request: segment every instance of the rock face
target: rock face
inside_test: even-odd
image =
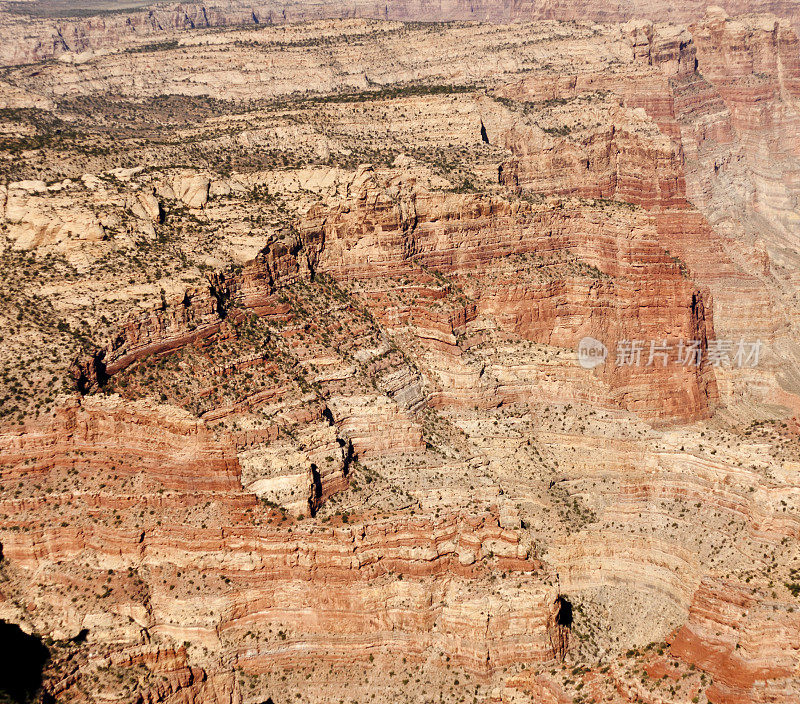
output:
[[[189,174],[177,176],[173,181],[172,188],[176,198],[181,201],[190,208],[201,208],[207,203],[209,194],[210,179],[206,176]]]
[[[796,675],[797,655],[800,645],[797,641],[798,615],[770,605],[769,595],[743,585],[708,580],[701,585],[694,597],[688,622],[678,633],[671,646],[672,652],[709,672],[716,682],[708,692],[709,700],[724,702],[749,701],[789,701],[799,695]]]
[[[686,0],[678,4],[640,0],[624,5],[611,6],[596,0],[579,0],[565,5],[543,0],[529,0],[525,2],[469,2],[453,0],[432,3],[410,0],[386,4],[363,0],[348,4],[334,2],[321,5],[305,2],[279,2],[243,3],[238,0],[223,0],[204,4],[164,4],[122,16],[104,15],[80,19],[57,18],[38,20],[6,13],[2,14],[3,48],[0,61],[3,65],[23,64],[76,54],[79,61],[81,54],[119,46],[132,46],[175,33],[214,27],[245,25],[259,26],[321,19],[355,17],[407,21],[476,21],[505,22],[523,20],[590,20],[600,22],[620,22],[643,17],[653,20],[687,23],[702,16],[707,4],[696,0]],[[796,25],[800,19],[796,6],[786,0],[720,0],[719,4],[732,14],[751,12],[771,12],[788,19]]]
[[[174,649],[146,646],[134,646],[108,655],[94,654],[87,657],[78,651],[58,653],[49,667],[62,666],[70,673],[56,684],[57,696],[68,698],[79,696],[85,679],[91,677],[99,680],[104,672],[115,672],[117,680],[107,682],[108,690],[123,698],[129,690],[131,681],[140,683],[140,696],[142,701],[208,701],[217,704],[238,704],[241,700],[241,692],[237,682],[231,673],[222,671],[207,672],[201,668],[192,667],[188,664],[186,651],[183,647]]]
[[[192,488],[199,491],[226,492],[239,487],[235,454],[232,447],[212,441],[202,423],[187,415],[168,408],[128,407],[119,402],[89,399],[81,404],[74,402],[65,405],[51,425],[40,433],[20,431],[4,438],[4,454],[9,466],[31,466],[31,458],[43,455],[43,464],[36,469],[44,476],[75,465],[75,458],[94,451],[91,446],[99,439],[99,460],[113,464],[118,472],[151,472],[155,481],[172,490]],[[117,438],[118,448],[111,457],[109,438]]]
[[[49,497],[65,520],[59,525],[43,525],[35,519],[44,504],[20,490],[2,501],[6,523],[3,544],[4,557],[25,580],[54,566],[85,576],[76,598],[38,608],[27,617],[41,626],[69,637],[87,628],[93,641],[128,637],[140,629],[221,649],[247,673],[260,673],[286,658],[297,665],[286,649],[302,651],[309,662],[336,658],[329,639],[332,628],[349,634],[348,658],[365,660],[378,647],[423,658],[440,649],[468,671],[484,676],[523,659],[551,660],[557,593],[532,577],[541,567],[517,532],[500,527],[497,515],[454,515],[438,518],[424,517],[318,530],[297,524],[290,540],[278,512],[264,511],[254,495],[242,489],[238,462],[231,442],[214,441],[204,423],[170,408],[87,399],[66,409],[48,426],[20,430],[2,435],[3,476],[8,486],[43,480],[58,490]],[[223,677],[220,683],[159,653],[151,671],[171,673],[156,699],[169,700],[185,688],[206,702],[210,686],[220,701],[235,701],[237,695]],[[486,600],[476,589],[494,568],[509,573],[518,580]],[[92,591],[93,574],[115,575],[104,588],[116,601],[111,613]],[[114,666],[135,667],[138,655],[111,654]],[[91,524],[77,530],[71,516],[88,513]],[[326,611],[325,620],[311,624],[304,615],[309,611]],[[274,625],[283,626],[283,637],[272,642]],[[384,601],[397,602],[399,611],[385,612]],[[188,586],[203,575],[199,593]],[[388,578],[393,574],[407,578],[400,583]],[[177,594],[183,606],[175,612]]]
[[[163,209],[155,195],[151,193],[143,193],[131,198],[128,202],[128,207],[135,216],[143,220],[148,220],[156,222],[163,221],[164,215]]]
[[[373,178],[343,204],[311,212],[300,226],[300,239],[270,245],[235,279],[220,278],[209,290],[187,293],[179,306],[154,311],[129,323],[104,350],[99,350],[76,371],[79,387],[86,388],[138,360],[225,335],[226,308],[231,304],[260,313],[270,310],[271,298],[279,288],[317,272],[347,284],[376,277],[416,276],[422,267],[450,276],[476,304],[462,321],[450,319],[441,332],[423,332],[431,323],[416,322],[425,341],[449,335],[480,313],[491,315],[507,330],[539,343],[573,348],[586,336],[612,341],[634,339],[700,340],[704,350],[713,327],[707,319],[702,290],[691,285],[658,241],[657,224],[649,217],[611,211],[598,232],[604,211],[566,204],[555,211],[548,203],[538,207],[497,198],[447,197],[409,189],[396,200],[396,184],[383,188]],[[667,368],[652,365],[606,368],[602,374],[610,389],[608,401],[650,417],[693,418],[705,416],[716,399],[715,380],[707,366]],[[481,279],[494,276],[494,268],[509,258],[539,258],[558,267],[570,252],[589,264],[591,276],[568,276],[558,281],[543,279],[524,285],[509,285],[510,271],[502,271],[502,283],[481,283]],[[382,319],[386,311],[374,311]]]
[[[600,213],[567,204],[554,211],[551,206],[532,207],[499,199],[447,198],[411,191],[399,197],[366,188],[338,210],[311,213],[324,229],[317,231],[313,221],[307,225],[313,237],[325,243],[315,265],[318,270],[343,280],[410,275],[419,265],[451,276],[476,303],[475,313],[490,314],[507,330],[539,343],[572,348],[587,335],[606,340],[674,338],[707,340],[711,326],[706,317],[702,291],[691,287],[657,241],[656,227],[647,218],[619,216],[619,231],[612,231],[608,221],[618,219],[610,213],[602,234],[596,228]],[[651,368],[643,369],[610,368],[604,373],[613,399],[626,408],[658,417],[701,417],[717,397],[713,379],[702,369],[678,369],[675,375]],[[524,285],[511,283],[513,271],[501,271],[499,282],[489,282],[498,264],[512,258],[539,258],[556,262],[568,252],[575,253],[596,270],[596,278],[567,277],[559,281],[534,281]],[[665,300],[674,303],[675,309],[659,309]],[[656,279],[664,289],[650,287]]]
[[[51,652],[42,677],[44,700],[187,704],[262,704],[266,702],[646,702],[654,704],[795,704],[799,697],[800,491],[796,193],[798,52],[795,5],[770,2],[771,16],[731,17],[688,0],[680,3],[420,3],[160,5],[127,13],[55,19],[2,15],[0,61],[15,65],[5,69],[0,92],[0,321],[0,618],[36,635]],[[760,340],[763,354],[754,364],[734,364],[735,342]],[[577,346],[588,338],[605,345],[604,360],[588,366]],[[674,355],[695,341],[703,363],[679,363]],[[730,1],[728,11],[762,7]]]
[[[770,220],[767,249],[783,260],[788,243],[797,235],[792,215],[785,217],[765,203],[754,207],[757,192],[784,193],[779,199],[791,198],[783,185],[765,183],[764,177],[795,168],[788,135],[777,170],[760,165],[751,145],[774,131],[747,134],[739,116],[755,108],[731,105],[723,77],[719,88],[706,77],[724,74],[736,60],[754,77],[759,51],[772,56],[782,41],[790,45],[797,39],[787,24],[774,19],[754,21],[741,26],[743,57],[720,56],[725,50],[680,30],[639,22],[628,23],[622,31],[636,61],[649,68],[614,78],[614,91],[624,95],[629,122],[638,123],[635,139],[647,141],[647,151],[631,146],[629,159],[617,145],[619,129],[587,130],[575,110],[567,112],[566,129],[581,131],[581,140],[546,136],[534,128],[501,121],[495,125],[496,139],[516,153],[513,159],[503,166],[503,177],[519,187],[533,190],[557,187],[537,159],[564,151],[570,155],[570,192],[600,194],[639,204],[653,215],[662,246],[682,261],[690,275],[714,299],[714,330],[719,338],[739,339],[748,336],[780,340],[793,315],[793,303],[784,308],[770,279],[776,273],[752,256],[758,237],[764,237],[764,217]],[[528,78],[499,89],[501,95],[530,101],[570,101],[588,90],[606,90],[608,77],[590,72],[561,77],[555,82]],[[691,29],[699,37],[717,27],[719,32],[740,27],[720,10],[711,10],[707,20]],[[764,113],[777,116],[770,119],[794,121],[795,110],[790,99],[776,98],[769,108],[760,100]],[[767,27],[782,37],[772,50],[753,48],[758,41],[766,42]],[[603,146],[599,153],[619,153],[613,160],[592,153],[592,145],[599,141]],[[784,147],[761,145],[757,153],[781,153]],[[793,57],[786,60],[787,87],[792,85]],[[641,171],[646,163],[661,177],[648,179]],[[645,137],[653,122],[658,126],[658,136]],[[564,145],[556,150],[547,147],[551,139]],[[788,96],[786,89],[774,90],[773,96]],[[710,223],[688,204],[697,204]],[[532,151],[529,145],[538,141],[543,145]],[[598,107],[592,106],[590,114],[598,115]],[[613,126],[621,119],[605,119]],[[709,236],[713,224],[718,236]],[[641,183],[653,184],[645,192]],[[555,135],[556,128],[544,127]]]
[[[46,196],[49,190],[44,182],[25,182],[11,183],[3,187],[3,194],[0,198],[0,221],[6,224],[9,238],[16,248],[27,250],[42,246],[56,245],[73,246],[79,242],[98,242],[104,238],[104,228],[94,213],[86,207],[81,209],[60,207],[52,204],[53,199]]]
[[[778,225],[785,231],[794,232],[797,227],[795,183],[800,152],[797,136],[798,113],[793,106],[800,91],[800,64],[797,35],[788,22],[769,17],[750,19],[730,19],[721,11],[710,12],[704,20],[692,28],[704,77],[714,85],[729,112],[729,124],[741,147],[752,185],[751,197],[755,211]],[[767,152],[771,155],[767,163],[764,157]]]

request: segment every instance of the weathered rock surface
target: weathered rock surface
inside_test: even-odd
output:
[[[2,13],[3,49],[0,61],[4,65],[28,63],[59,57],[78,64],[94,52],[122,45],[134,47],[143,42],[193,30],[241,25],[269,25],[321,19],[355,17],[407,21],[478,21],[501,22],[544,19],[561,20],[588,19],[599,22],[620,22],[643,17],[653,20],[687,23],[703,15],[707,4],[698,0],[686,0],[677,4],[651,0],[611,6],[594,0],[577,0],[566,5],[543,0],[531,0],[527,2],[466,2],[459,0],[431,3],[409,0],[384,4],[368,0],[359,0],[348,5],[334,2],[321,5],[305,2],[271,2],[243,3],[237,0],[200,4],[162,4],[124,16],[101,15],[84,19],[35,19]],[[797,24],[800,17],[794,4],[785,0],[721,0],[717,3],[733,14],[752,12],[773,12]]]
[[[606,702],[792,704],[797,700],[800,495],[796,184],[798,51],[793,4],[770,2],[774,16],[733,17],[689,1],[670,4],[522,3],[171,5],[86,18],[0,17],[0,62],[59,60],[5,69],[0,89],[1,252],[0,617],[42,638],[52,651],[43,689],[56,700],[253,704],[269,701]],[[764,356],[756,366],[662,364],[643,347],[639,364],[615,364],[618,341],[700,342],[702,350],[739,337],[764,341]],[[577,364],[575,345],[587,335],[607,343],[609,358],[593,370]],[[729,1],[729,12],[762,8]]]

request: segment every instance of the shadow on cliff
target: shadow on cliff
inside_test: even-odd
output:
[[[41,687],[43,668],[50,655],[45,645],[35,636],[24,633],[17,625],[0,620],[0,703],[10,702],[24,704],[34,701]]]
[[[571,603],[563,596],[559,596],[556,600],[557,611],[556,618],[556,625],[564,627],[571,628],[573,623],[573,608]]]

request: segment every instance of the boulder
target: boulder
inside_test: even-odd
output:
[[[189,207],[194,209],[201,208],[207,203],[209,195],[210,179],[206,175],[185,173],[173,178],[172,187],[175,197]]]

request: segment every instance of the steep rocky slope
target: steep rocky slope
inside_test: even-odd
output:
[[[50,701],[210,702],[323,701],[793,703],[800,697],[800,484],[796,221],[797,42],[791,5],[770,4],[777,16],[733,17],[686,2],[670,6],[678,26],[628,18],[640,10],[583,4],[448,5],[347,8],[348,17],[295,24],[303,15],[263,8],[186,6],[58,20],[62,41],[52,43],[53,19],[4,18],[4,32],[29,32],[1,49],[5,68],[0,85],[0,222],[3,259],[0,423],[0,619],[35,635],[49,651],[40,696]],[[721,341],[762,341],[758,364],[714,363],[708,355]],[[590,369],[578,364],[577,344],[588,335],[608,345],[606,362]],[[679,364],[658,354],[695,339],[706,358],[701,364]],[[624,364],[619,344],[642,340],[640,363]],[[407,17],[487,21],[403,24]],[[498,22],[555,16],[582,21]]]

